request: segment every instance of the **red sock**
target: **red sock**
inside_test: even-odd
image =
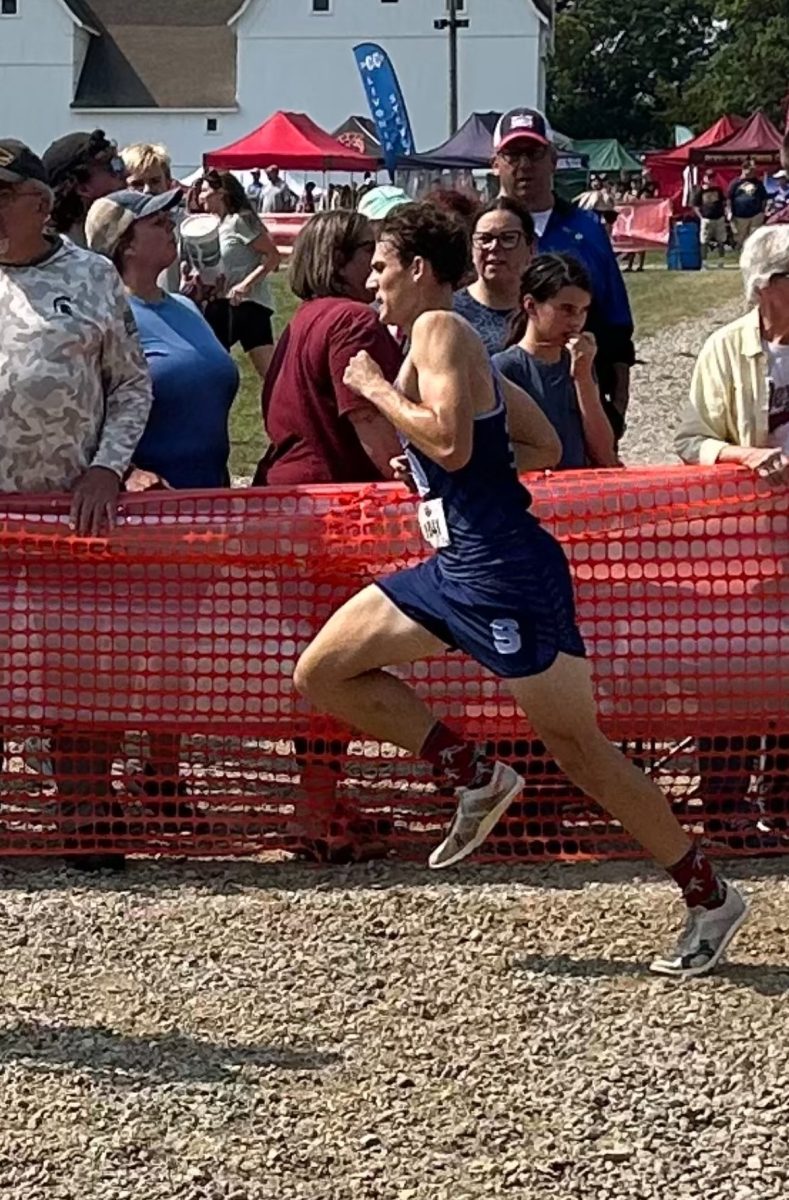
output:
[[[671,867],[667,868],[668,872],[681,889],[686,903],[690,908],[699,906],[709,909],[715,909],[723,904],[726,893],[725,884],[719,879],[711,862],[700,848],[694,844],[678,863]]]
[[[485,756],[473,743],[467,741],[439,720],[431,729],[420,752],[420,757],[432,764],[445,782],[453,787],[478,788],[485,786],[492,777],[495,765],[493,761]]]

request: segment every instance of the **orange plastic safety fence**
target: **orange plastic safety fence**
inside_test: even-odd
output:
[[[332,611],[361,585],[423,556],[412,499],[397,486],[152,495],[126,498],[118,529],[102,540],[79,540],[68,535],[66,500],[0,497],[0,724],[3,742],[0,854],[103,852],[217,855],[292,850],[312,857],[425,856],[453,807],[452,797],[437,790],[430,769],[389,745],[374,743],[309,710],[291,688],[295,660]],[[564,543],[575,575],[579,619],[592,658],[603,728],[666,789],[682,821],[711,844],[729,852],[779,852],[789,845],[789,532],[789,496],[735,469],[677,469],[567,474],[531,481],[536,512]],[[548,758],[497,679],[456,653],[404,671],[442,717],[521,767],[528,785],[485,849],[498,860],[628,856],[637,852],[620,828],[573,788]]]

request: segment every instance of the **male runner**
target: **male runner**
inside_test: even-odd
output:
[[[681,889],[689,909],[688,924],[673,953],[652,963],[653,970],[681,978],[710,972],[747,915],[747,904],[735,887],[719,879],[707,857],[691,843],[673,815],[663,794],[604,737],[598,726],[589,665],[576,624],[570,571],[561,548],[529,512],[530,498],[516,471],[553,466],[560,452],[555,436],[531,398],[493,374],[481,340],[464,320],[451,311],[453,289],[464,275],[469,257],[466,236],[458,224],[426,203],[402,207],[382,224],[372,268],[382,323],[399,326],[410,335],[410,352],[394,388],[366,353],[357,354],[348,365],[345,382],[383,413],[399,431],[421,496],[420,525],[437,553],[426,562],[368,586],[336,612],[298,662],[294,683],[313,703],[378,740],[395,743],[433,764],[457,788],[458,808],[446,838],[429,858],[434,869],[454,864],[480,846],[523,785],[513,768],[490,759],[434,717],[412,688],[384,669],[460,648],[504,680],[533,728],[569,779],[601,804],[665,867]]]

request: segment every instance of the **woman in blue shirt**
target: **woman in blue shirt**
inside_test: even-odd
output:
[[[532,396],[553,425],[562,442],[563,452],[558,469],[577,469],[587,467],[610,467],[618,465],[612,429],[603,409],[594,372],[596,344],[592,334],[583,332],[592,299],[590,280],[585,269],[577,259],[566,255],[546,254],[535,258],[521,279],[520,310],[512,325],[508,349],[493,356],[493,362],[502,375]]]
[[[131,191],[117,192],[92,205],[86,228],[89,246],[111,258],[122,277],[152,377],[154,400],[148,422],[134,458],[134,467],[158,476],[173,488],[186,489],[228,486],[229,433],[227,420],[240,382],[237,367],[193,302],[184,296],[165,293],[157,283],[158,276],[175,262],[177,250],[172,212],[181,200],[180,189],[155,197]]]
[[[132,191],[116,192],[94,203],[86,221],[88,247],[111,258],[122,277],[152,377],[154,398],[149,419],[133,460],[137,472],[148,473],[176,489],[218,488],[228,486],[229,433],[227,420],[239,385],[239,373],[229,353],[224,349],[195,305],[185,297],[166,293],[157,285],[158,276],[175,262],[177,250],[172,212],[180,203],[182,191],[177,189],[155,197]],[[187,782],[180,777],[179,734],[157,730],[149,732],[149,755],[138,787],[148,799],[146,809],[150,817],[192,819],[195,814],[191,805],[174,798],[187,794]],[[164,825],[165,832],[178,832],[178,825]]]

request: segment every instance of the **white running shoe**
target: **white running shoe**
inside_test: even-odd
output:
[[[665,958],[658,958],[653,961],[650,969],[656,973],[684,979],[700,976],[712,971],[721,959],[732,939],[749,914],[749,905],[745,897],[730,883],[726,883],[726,898],[721,906],[712,910],[701,907],[694,907],[689,910],[686,927],[674,951]]]
[[[511,803],[523,789],[525,782],[513,768],[497,761],[491,781],[485,786],[477,789],[457,788],[458,806],[445,840],[429,856],[429,866],[434,869],[449,867],[465,858],[485,842],[491,832]]]

